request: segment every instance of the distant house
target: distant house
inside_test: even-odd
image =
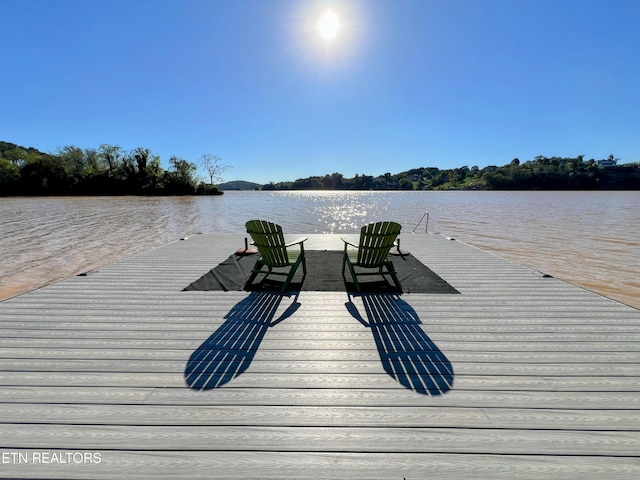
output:
[[[617,166],[617,159],[606,159],[604,160],[597,160],[597,166],[600,167],[606,167]]]

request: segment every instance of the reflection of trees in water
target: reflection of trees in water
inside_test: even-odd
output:
[[[450,362],[420,326],[421,322],[415,310],[397,294],[364,294],[359,297],[363,302],[368,322],[361,318],[351,301],[346,305],[354,317],[371,328],[384,370],[401,384],[407,388],[422,394],[442,395],[452,388],[454,381],[454,371]]]

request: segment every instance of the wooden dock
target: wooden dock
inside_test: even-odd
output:
[[[456,295],[424,294],[349,296],[344,292],[300,292],[298,296],[215,291],[181,291],[243,245],[244,235],[197,235],[0,303],[0,478],[104,478],[337,479],[534,479],[640,479],[640,311],[440,235],[403,235],[401,245],[461,293]],[[310,235],[307,249],[341,249],[339,235]],[[214,359],[215,347],[244,338],[252,345]],[[215,374],[201,366],[217,362]],[[400,330],[389,329],[389,324],[402,324]]]

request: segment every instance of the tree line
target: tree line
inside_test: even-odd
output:
[[[117,145],[102,144],[96,149],[90,148],[84,149],[74,146],[65,146],[53,154],[41,152],[34,148],[20,146],[0,140],[0,195],[192,195],[197,194],[210,195],[223,194],[214,183],[228,167],[222,161],[220,157],[203,153],[199,163],[209,174],[210,184],[197,179],[198,164],[176,156],[169,157],[169,169],[163,169],[160,157],[145,148],[141,147],[128,151]]]
[[[317,189],[362,190],[449,190],[453,189],[486,190],[640,190],[640,164],[617,165],[618,160],[611,154],[607,159],[597,160],[593,159],[585,160],[583,154],[575,158],[538,156],[531,160],[522,162],[517,158],[502,166],[488,166],[484,168],[463,166],[458,168],[443,170],[436,167],[421,167],[395,174],[388,173],[378,176],[358,174],[348,179],[339,173],[310,177],[288,182],[271,183],[262,186],[262,190],[313,190]]]
[[[168,158],[169,169],[163,169],[160,157],[143,147],[128,151],[117,145],[102,144],[97,149],[66,146],[52,154],[0,141],[0,195],[170,195],[223,194],[222,190],[214,184],[229,167],[217,155],[203,154],[197,164],[175,156]],[[606,190],[617,189],[640,190],[640,164],[618,165],[618,159],[611,155],[605,160],[585,159],[583,154],[572,158],[538,156],[522,163],[517,157],[504,166],[464,167],[442,170],[436,167],[422,167],[395,174],[387,173],[377,176],[358,174],[350,178],[337,173],[263,185],[251,184],[260,190],[417,190],[479,189],[510,190]],[[198,165],[207,172],[209,183],[197,178]]]

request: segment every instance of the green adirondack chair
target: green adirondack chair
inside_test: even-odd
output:
[[[390,249],[394,246],[401,229],[401,225],[395,222],[377,222],[366,225],[361,228],[359,244],[356,245],[343,238],[344,246],[344,252],[342,269],[343,277],[345,273],[345,266],[348,265],[356,290],[361,293],[361,287],[358,277],[369,275],[390,275],[397,288],[401,293],[402,287],[392,262],[388,257]],[[373,269],[376,271],[365,271]]]
[[[261,220],[251,220],[246,223],[246,229],[252,238],[254,246],[258,249],[259,256],[244,287],[247,291],[258,274],[286,276],[281,292],[285,292],[289,287],[298,266],[302,264],[304,276],[306,274],[306,266],[303,243],[308,238],[301,238],[289,243],[285,243],[282,227],[274,223]],[[299,250],[287,250],[295,245],[299,245]],[[263,270],[266,265],[267,269]]]

